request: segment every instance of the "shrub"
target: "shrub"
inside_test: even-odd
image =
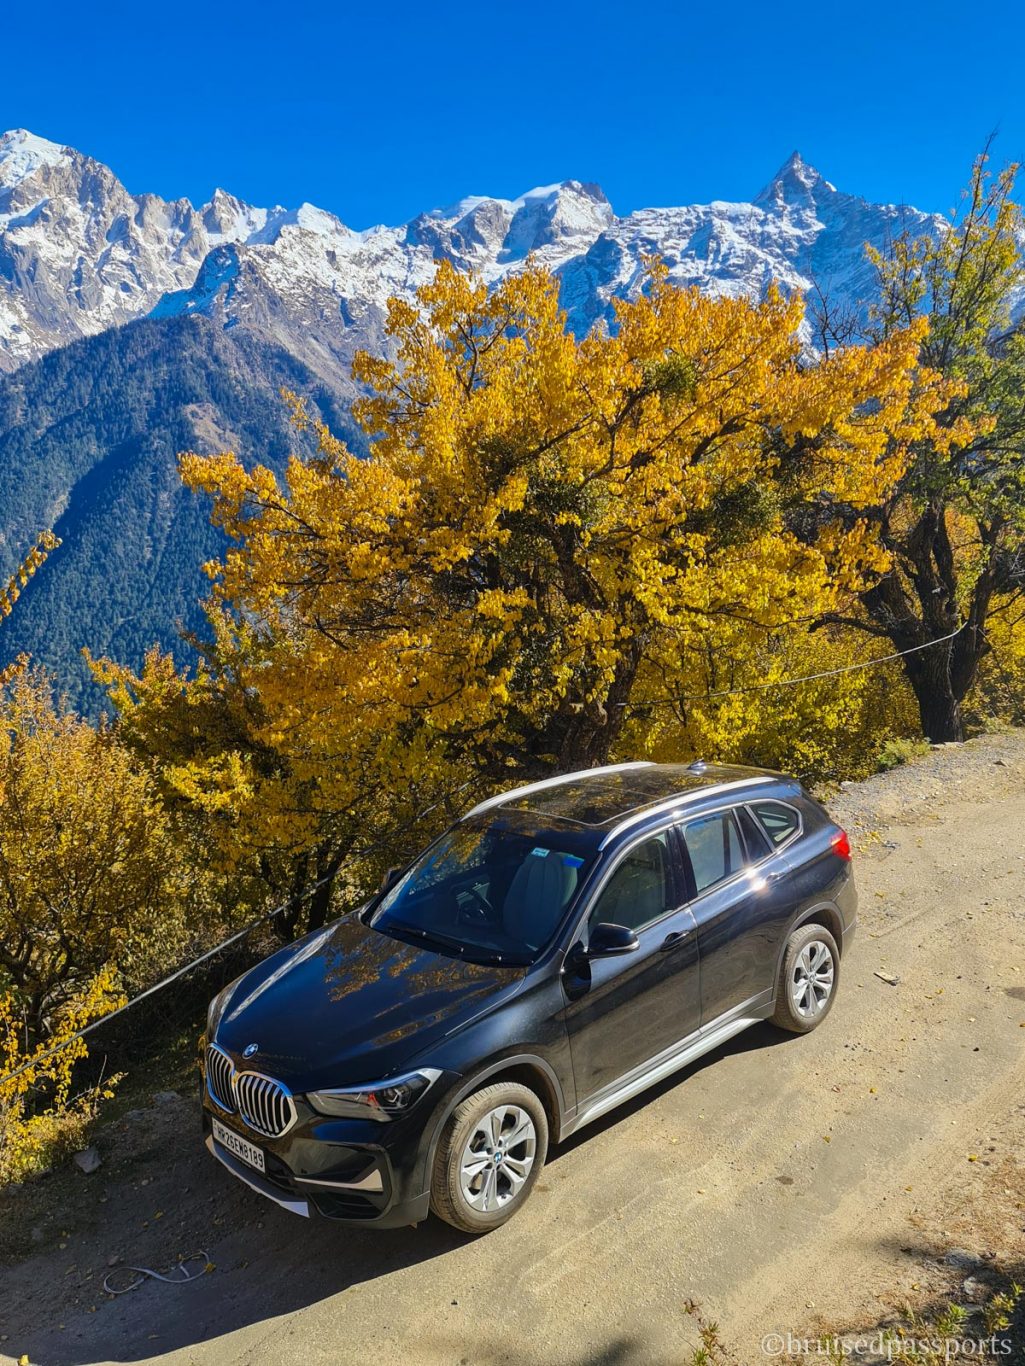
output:
[[[47,677],[36,672],[22,672],[0,697],[0,990],[11,990],[32,1037],[43,1038],[57,1014],[83,995],[108,963],[115,966],[125,987],[133,991],[180,958],[190,942],[190,924],[202,910],[204,882],[200,858],[193,861],[155,793],[152,776],[106,726],[95,727],[55,706]]]
[[[58,1156],[80,1144],[89,1122],[94,1118],[101,1100],[111,1096],[118,1077],[110,1077],[81,1094],[71,1095],[74,1066],[88,1055],[84,1040],[73,1038],[85,1025],[117,1008],[125,999],[117,992],[114,971],[105,967],[83,991],[67,1001],[56,1014],[51,1028],[27,1049],[23,1042],[25,1025],[12,990],[0,994],[0,1185],[23,1177],[49,1165]]]
[[[887,741],[878,752],[876,763],[878,771],[888,771],[910,762],[913,758],[929,752],[929,744],[925,740],[899,737]]]

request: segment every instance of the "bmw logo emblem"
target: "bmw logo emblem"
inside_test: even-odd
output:
[[[245,1047],[242,1054],[243,1058],[248,1059],[252,1058],[259,1051],[259,1045],[256,1043],[251,1043]]]

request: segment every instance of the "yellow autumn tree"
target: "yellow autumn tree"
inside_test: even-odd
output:
[[[235,454],[182,459],[184,480],[213,499],[213,517],[233,543],[212,573],[214,638],[195,681],[154,655],[140,678],[109,664],[101,668],[130,732],[164,759],[166,779],[179,799],[214,815],[222,850],[256,866],[274,850],[315,857],[319,869],[363,850],[401,845],[402,832],[424,803],[458,803],[460,789],[491,789],[556,770],[598,764],[618,754],[632,712],[671,704],[702,681],[707,643],[749,659],[768,633],[818,619],[885,566],[875,536],[856,510],[875,506],[904,471],[911,442],[949,440],[935,420],[955,389],[917,364],[924,322],[808,365],[799,344],[802,304],[771,289],[761,303],[672,288],[657,264],[641,297],[617,305],[615,329],[578,339],[568,331],[552,275],[532,267],[493,288],[442,263],[414,302],[391,301],[387,327],[393,358],[357,357],[354,374],[366,393],[354,411],[370,442],[369,458],[359,459],[323,427],[316,458],[292,458],[282,483],[263,466],[248,470]]]
[[[0,991],[0,1185],[27,1175],[81,1141],[102,1100],[110,1098],[118,1078],[111,1076],[73,1095],[72,1091],[76,1065],[88,1056],[87,1046],[79,1031],[124,1004],[126,998],[118,989],[112,968],[105,968],[57,1009],[45,1038],[25,1044],[25,1019],[16,993],[11,990]]]
[[[0,671],[0,947],[0,1184],[22,1177],[79,1141],[116,1078],[72,1095],[75,1066],[88,1055],[79,1031],[123,1003],[114,968],[95,936],[89,952],[75,953],[77,902],[102,893],[102,877],[112,871],[105,859],[111,849],[101,845],[91,850],[91,861],[78,859],[74,874],[87,876],[78,890],[67,877],[61,886],[47,875],[56,849],[89,840],[91,832],[75,820],[88,796],[78,786],[84,776],[80,765],[66,765],[69,751],[47,741],[60,729],[66,740],[83,739],[89,727],[60,725],[43,677],[27,673],[28,658],[22,656]],[[44,532],[0,592],[0,621],[10,615],[27,583],[59,540]],[[109,907],[106,947],[122,929],[115,920],[119,907]],[[91,793],[103,801],[110,793]]]
[[[23,590],[49,555],[61,543],[52,532],[47,531],[42,533],[18,567],[5,584],[0,585],[0,621],[10,616]],[[23,656],[0,669],[0,687],[11,680],[27,664],[27,658]]]
[[[136,989],[157,977],[187,946],[202,903],[206,875],[195,867],[159,799],[152,777],[108,727],[96,727],[55,705],[47,676],[26,669],[0,695],[0,990],[13,994],[23,1031],[32,1040],[43,1038],[60,1013],[106,969],[116,969],[121,982]]]
[[[796,622],[748,641],[744,652],[730,651],[720,632],[710,633],[688,673],[688,688],[669,702],[650,707],[639,700],[631,708],[622,744],[625,752],[662,762],[686,760],[700,754],[722,761],[784,769],[811,784],[863,777],[875,771],[892,749],[892,743],[920,737],[917,707],[897,661],[882,663],[888,648],[843,627],[820,628],[814,622]]]

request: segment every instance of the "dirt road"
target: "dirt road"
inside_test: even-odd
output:
[[[687,1360],[696,1335],[685,1302],[699,1300],[744,1364],[763,1362],[762,1335],[878,1322],[888,1306],[943,1281],[943,1254],[955,1246],[977,1257],[1013,1257],[1025,1242],[1025,735],[986,738],[843,791],[832,805],[857,839],[861,910],[860,932],[844,962],[841,994],[826,1026],[807,1038],[784,1038],[762,1025],[556,1150],[528,1207],[511,1224],[484,1239],[472,1241],[437,1223],[381,1234],[297,1220],[235,1185],[197,1147],[191,1101],[172,1102],[130,1118],[107,1141],[107,1161],[96,1177],[54,1176],[54,1199],[69,1200],[90,1181],[90,1207],[75,1225],[42,1229],[37,1251],[0,1273],[0,1352],[29,1353],[32,1362],[317,1363],[672,1363]],[[175,1288],[152,1282],[112,1302],[97,1291],[111,1258],[162,1263],[204,1247],[217,1268],[193,1285]],[[0,1208],[0,1218],[19,1217],[14,1196]]]

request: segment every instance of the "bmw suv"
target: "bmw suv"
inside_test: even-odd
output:
[[[491,798],[473,808],[365,905],[270,957],[224,989],[210,1005],[203,1101],[204,1138],[211,1153],[240,1180],[294,1212],[386,1227],[418,1223],[431,1211],[463,1231],[484,1232],[504,1223],[527,1199],[553,1144],[762,1019],[801,1034],[821,1024],[835,998],[843,953],[854,931],[857,905],[847,836],[798,782],[767,770],[690,765],[627,763],[555,777]]]

